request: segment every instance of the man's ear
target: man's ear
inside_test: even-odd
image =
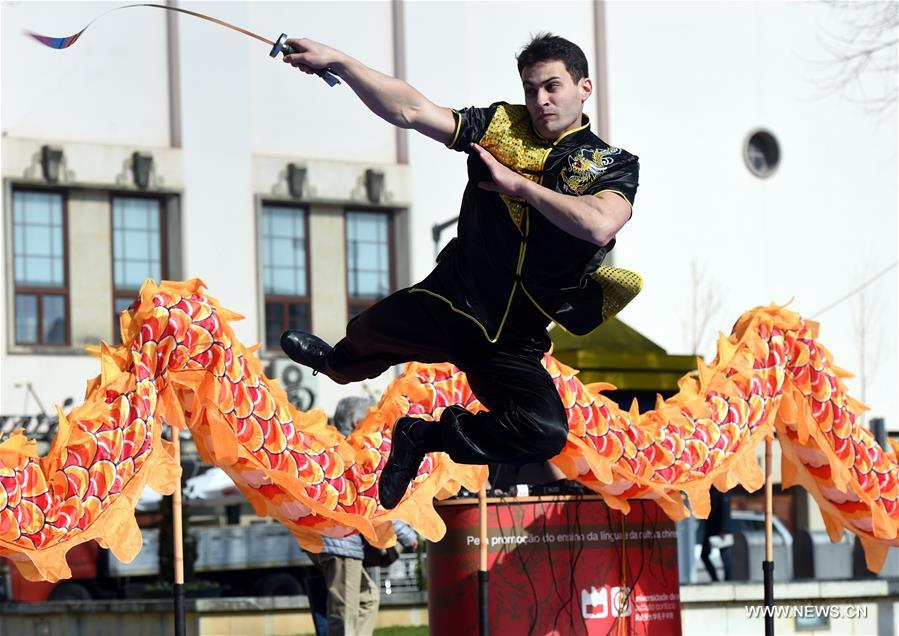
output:
[[[581,99],[582,104],[591,96],[593,89],[592,80],[588,77],[582,79],[580,83]]]

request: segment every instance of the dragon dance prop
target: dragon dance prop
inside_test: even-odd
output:
[[[35,443],[18,430],[0,444],[0,554],[11,559],[27,578],[54,581],[71,575],[64,556],[73,546],[93,539],[123,561],[134,559],[142,544],[133,509],[146,484],[165,494],[173,492],[181,473],[162,434],[163,421],[177,431],[189,428],[202,459],[224,469],[260,514],[274,517],[289,529],[305,549],[320,550],[320,537],[359,532],[375,545],[386,546],[395,541],[390,520],[404,519],[430,540],[439,540],[446,529],[433,507],[433,499],[451,496],[463,487],[476,492],[486,478],[486,467],[456,465],[443,453],[429,453],[404,500],[390,512],[378,505],[378,478],[390,450],[392,425],[402,414],[437,420],[445,406],[460,404],[473,411],[482,409],[461,371],[449,364],[409,364],[348,439],[329,426],[323,411],[297,412],[278,383],[265,377],[254,350],[238,343],[228,322],[239,318],[205,293],[202,281],[146,283],[132,307],[121,315],[123,345],[95,347],[101,374],[88,383],[85,402],[66,414],[59,410],[59,431],[46,456],[38,458]],[[547,354],[543,360],[563,401],[571,428],[566,447],[552,462],[568,477],[601,494],[609,506],[627,513],[630,499],[654,499],[673,520],[689,515],[683,494],[698,517],[708,516],[710,487],[726,490],[740,484],[755,491],[765,479],[755,456],[757,445],[776,432],[783,450],[782,485],[802,484],[819,503],[831,540],[839,540],[845,527],[860,536],[870,570],[880,570],[889,546],[899,544],[898,465],[895,452],[884,452],[858,418],[864,407],[846,393],[842,379],[849,375],[831,363],[831,354],[817,341],[818,325],[773,304],[743,314],[729,337],[720,336],[716,361],[681,379],[678,393],[645,413],[621,410],[605,394],[611,384],[582,385],[572,370]]]

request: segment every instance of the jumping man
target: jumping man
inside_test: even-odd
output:
[[[560,396],[540,360],[552,344],[546,330],[551,321],[580,336],[601,324],[610,291],[594,273],[614,244],[616,235],[630,217],[638,182],[638,157],[610,146],[592,133],[582,107],[593,91],[586,59],[580,47],[560,37],[541,33],[523,48],[517,59],[526,105],[497,102],[487,107],[456,110],[435,105],[407,83],[374,70],[343,53],[306,38],[288,41],[298,51],[283,60],[307,73],[326,67],[343,79],[371,111],[393,125],[417,131],[455,150],[468,153],[468,182],[462,197],[457,236],[438,256],[436,268],[418,285],[393,293],[348,322],[345,338],[332,347],[311,333],[286,331],[280,344],[290,358],[342,384],[375,377],[394,365],[412,360],[426,363],[451,362],[464,372],[475,395],[490,411],[473,414],[459,405],[446,407],[437,423],[404,416],[394,426],[391,451],[379,482],[381,504],[390,510],[400,502],[427,452],[444,451],[458,464],[542,462],[558,454],[567,442],[568,426]]]

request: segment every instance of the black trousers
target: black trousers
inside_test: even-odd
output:
[[[455,462],[465,464],[508,463],[527,463],[546,460],[561,452],[567,439],[568,425],[561,399],[541,361],[551,342],[546,330],[549,322],[522,293],[517,294],[499,340],[491,344],[475,322],[453,310],[446,302],[427,293],[401,290],[380,301],[349,322],[345,338],[335,345],[327,360],[328,375],[340,382],[351,382],[376,377],[393,365],[409,361],[428,363],[450,362],[465,372],[473,392],[489,411],[473,414],[460,406],[447,407],[440,418],[442,448]]]

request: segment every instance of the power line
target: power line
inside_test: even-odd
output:
[[[899,260],[892,263],[884,269],[843,296],[825,307],[812,314],[811,317],[815,318],[846,300],[865,288],[893,269],[899,264]]]

